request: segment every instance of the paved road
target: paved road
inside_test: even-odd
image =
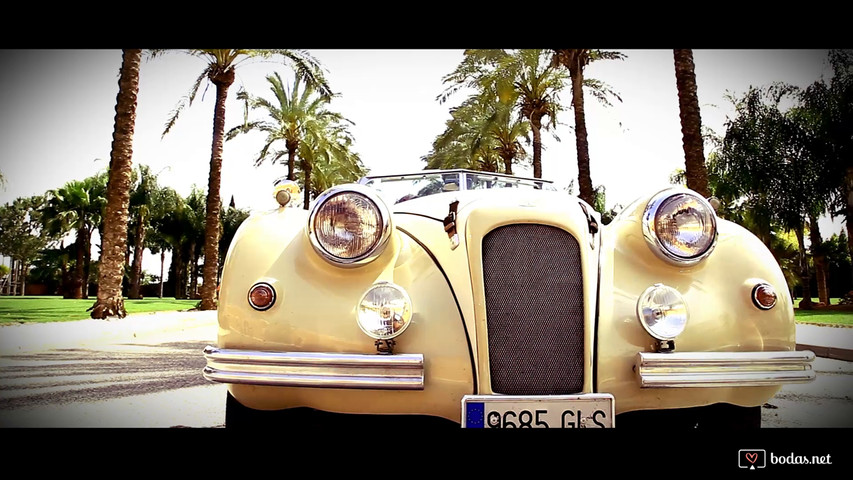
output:
[[[216,336],[215,312],[183,312],[174,314],[136,315],[120,320],[91,320],[53,324],[0,326],[0,427],[220,427],[224,425],[225,385],[208,383],[199,375],[204,363],[201,351],[205,345],[214,343]],[[813,364],[819,378],[811,384],[785,386],[763,409],[763,426],[768,427],[853,427],[853,362],[818,357]],[[836,343],[853,329],[812,330],[801,336],[813,343]]]
[[[816,358],[813,364],[817,377],[815,381],[807,384],[798,384],[784,385],[778,394],[766,404],[762,411],[762,427],[770,428],[853,428],[853,362],[822,358]]]
[[[220,427],[224,425],[225,386],[207,382],[200,373],[204,365],[202,349],[216,339],[215,312],[190,312],[173,314],[137,315],[120,320],[90,320],[53,324],[0,327],[0,427]]]

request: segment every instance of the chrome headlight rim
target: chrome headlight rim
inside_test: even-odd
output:
[[[715,211],[708,201],[695,192],[685,188],[667,188],[654,195],[648,202],[642,216],[642,225],[643,235],[650,249],[660,258],[672,264],[679,266],[693,266],[701,262],[710,255],[716,247],[718,235],[717,220]],[[694,199],[708,212],[713,232],[709,245],[703,252],[688,257],[677,255],[669,250],[657,234],[655,230],[655,222],[660,208],[670,200],[678,196],[688,196]]]
[[[390,211],[375,191],[368,187],[358,184],[345,184],[330,188],[319,196],[312,207],[308,219],[307,231],[310,242],[315,251],[323,258],[333,264],[340,266],[352,267],[366,264],[371,262],[382,253],[389,240],[392,229]],[[355,193],[368,199],[377,209],[381,221],[380,236],[373,246],[360,255],[350,258],[337,256],[328,251],[323,245],[317,235],[315,224],[316,217],[325,204],[334,197],[349,193]]]

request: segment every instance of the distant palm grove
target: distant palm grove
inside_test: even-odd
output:
[[[79,299],[95,296],[90,310],[92,318],[125,317],[124,300],[152,296],[199,299],[199,309],[215,309],[224,255],[239,225],[251,213],[219,198],[224,143],[248,132],[261,132],[266,138],[253,163],[282,163],[287,178],[301,185],[305,210],[312,199],[333,185],[355,181],[368,172],[356,150],[348,119],[333,109],[334,94],[318,61],[305,50],[123,50],[110,161],[106,171],[0,207],[0,255],[11,258],[11,266],[0,265],[0,295],[47,294]],[[830,297],[848,297],[853,285],[853,226],[853,51],[832,49],[827,58],[834,74],[803,89],[781,83],[753,88],[740,97],[730,98],[737,115],[727,120],[722,137],[702,131],[692,50],[673,50],[673,80],[677,86],[685,164],[669,180],[716,199],[718,215],[751,230],[773,253],[798,297],[804,297],[799,308],[814,308],[812,296],[828,306]],[[436,101],[460,100],[422,160],[426,169],[464,168],[509,174],[531,167],[534,177],[542,178],[542,135],[554,130],[563,112],[570,110],[577,158],[565,160],[577,163],[578,196],[600,213],[605,224],[622,207],[606,205],[604,183],[591,178],[585,103],[588,98],[607,105],[622,99],[603,79],[587,78],[585,68],[590,62],[624,60],[624,53],[591,49],[466,50],[459,65],[441,79],[447,87]],[[191,106],[201,85],[213,85],[216,93],[207,189],[195,188],[185,196],[160,183],[144,162],[133,158],[132,142],[142,57],[153,61],[165,54],[193,55],[206,61],[196,81],[166,119],[163,135],[169,134],[184,109]],[[244,122],[225,126],[225,103],[240,65],[256,59],[271,60],[267,92],[233,92],[245,104]],[[847,230],[824,240],[817,219],[827,216],[844,220]],[[142,271],[143,252],[161,256],[160,272]],[[248,112],[260,114],[262,119],[249,121]],[[92,245],[93,233],[99,232],[100,245]],[[284,66],[289,74],[283,75],[275,68]],[[0,189],[6,180],[0,171]]]

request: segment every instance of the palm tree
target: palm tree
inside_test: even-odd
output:
[[[150,244],[161,253],[161,261],[165,260],[163,252],[170,250],[172,254],[171,264],[169,270],[169,278],[174,290],[173,294],[175,298],[191,298],[197,295],[196,287],[198,276],[198,258],[202,256],[205,234],[205,193],[194,185],[186,199],[169,187],[157,191],[152,209],[151,228],[153,232]]]
[[[172,250],[167,224],[170,216],[181,209],[182,199],[172,187],[162,187],[155,184],[156,188],[151,189],[148,207],[148,225],[144,243],[152,254],[160,254],[160,275],[159,298],[163,298],[164,280],[165,251]]]
[[[181,248],[186,260],[186,270],[181,281],[187,282],[187,274],[189,277],[186,294],[188,298],[198,298],[199,259],[205,255],[206,245],[207,218],[205,197],[203,191],[194,187],[184,201],[186,207],[181,218],[183,225],[182,229],[183,233],[181,239],[182,243]],[[217,242],[217,260],[218,258],[219,245]],[[221,224],[216,228],[221,232]],[[221,203],[218,209],[221,213]],[[206,257],[204,265],[206,268]]]
[[[142,272],[142,260],[146,244],[146,232],[151,220],[152,205],[156,198],[155,193],[159,188],[156,175],[151,174],[149,166],[140,164],[137,168],[135,184],[130,195],[129,204],[129,219],[128,226],[130,230],[128,237],[132,242],[134,250],[133,257],[133,262],[130,269],[130,285],[128,297],[135,300],[140,298],[140,287]]]
[[[466,50],[464,58],[454,71],[444,77],[442,82],[451,84],[438,99],[443,102],[452,94],[466,87],[487,95],[496,94],[500,101],[504,101],[517,95],[515,106],[520,115],[529,122],[533,139],[533,176],[540,179],[542,175],[541,159],[542,155],[541,130],[557,126],[557,115],[562,109],[558,95],[564,87],[566,78],[564,72],[551,66],[549,54],[543,50],[537,49],[511,50]],[[548,122],[542,123],[547,116]]]
[[[104,195],[106,180],[103,174],[80,181],[74,180],[57,189],[46,192],[46,202],[43,208],[42,217],[48,233],[54,236],[61,236],[74,230],[77,236],[74,243],[75,257],[75,269],[69,279],[64,282],[63,289],[65,298],[87,299],[87,293],[85,287],[88,283],[88,268],[91,247],[90,242],[93,231],[100,225],[103,206],[106,202]]]
[[[318,195],[333,185],[332,181],[339,183],[352,182],[367,173],[358,155],[351,150],[354,141],[347,128],[347,124],[338,122],[337,116],[331,116],[320,119],[308,132],[307,136],[301,141],[298,154],[300,171],[304,187],[303,205],[305,210],[309,209],[310,199]]]
[[[525,158],[526,153],[519,139],[524,138],[529,142],[530,123],[512,112],[518,95],[513,93],[502,102],[497,95],[474,94],[467,99],[459,106],[451,110],[451,119],[447,121],[445,131],[434,140],[432,151],[423,158],[429,169],[467,168],[477,170],[496,172],[502,167],[503,173],[512,174],[512,165]]]
[[[368,174],[368,170],[363,164],[359,155],[352,150],[353,138],[347,134],[339,134],[335,142],[328,144],[332,147],[328,154],[316,155],[311,183],[312,187],[311,195],[315,197],[324,191],[336,185],[355,181]]]
[[[135,125],[140,62],[141,64],[142,50],[124,50],[120,72],[109,174],[106,196],[107,200],[104,217],[97,298],[96,302],[90,309],[92,318],[106,318],[112,316],[125,317],[126,313],[122,295],[122,284],[124,269],[124,252],[126,248],[126,229],[132,169],[132,143]]]
[[[825,305],[830,305],[827,276],[828,267],[824,244],[820,231],[818,217],[814,212],[810,212],[808,216],[810,251],[815,269],[816,284],[819,301]]]
[[[594,205],[596,201],[596,192],[591,181],[589,149],[585,115],[583,88],[585,84],[584,69],[592,61],[607,59],[625,59],[624,55],[618,52],[584,49],[556,49],[552,61],[552,65],[565,67],[570,75],[572,91],[572,105],[574,113],[576,145],[578,167],[579,197],[590,205]],[[616,94],[602,83],[597,81],[592,81],[594,95],[605,104],[609,104],[609,95],[621,100]]]
[[[218,284],[218,249],[220,233],[220,190],[223,146],[225,134],[225,125],[226,101],[229,89],[235,80],[235,69],[249,59],[281,57],[293,66],[297,76],[316,88],[324,95],[331,96],[331,92],[324,78],[318,62],[307,52],[298,50],[199,49],[185,51],[191,55],[205,59],[208,64],[192,86],[189,94],[178,105],[166,125],[163,135],[167,134],[174,124],[183,108],[191,104],[202,82],[206,79],[216,86],[216,98],[214,110],[213,136],[208,184],[206,212],[207,210],[204,248],[204,275],[202,288],[200,310],[211,310],[216,308],[216,288]],[[155,56],[162,51],[154,51]]]
[[[708,175],[705,163],[704,147],[701,129],[701,120],[692,50],[688,49],[674,49],[674,59],[676,82],[678,92],[683,142],[683,147],[685,154],[686,177],[687,187],[695,191],[704,197],[709,197]]]
[[[319,93],[311,84],[303,85],[298,77],[294,80],[293,89],[289,89],[278,73],[266,77],[275,100],[252,96],[244,91],[238,95],[245,103],[247,111],[257,109],[266,111],[268,119],[248,122],[229,131],[226,138],[230,140],[239,134],[258,131],[266,134],[265,142],[255,161],[255,167],[266,161],[284,163],[288,166],[287,179],[296,180],[298,169],[303,179],[304,202],[307,210],[312,190],[311,177],[315,158],[324,150],[326,155],[331,155],[339,160],[348,162],[350,149],[340,147],[352,144],[346,125],[352,123],[340,114],[326,109],[332,98]],[[285,148],[279,149],[279,144]]]
[[[185,200],[173,189],[168,186],[155,191],[155,199],[151,213],[151,226],[152,233],[149,237],[150,244],[161,254],[161,281],[160,296],[162,297],[163,287],[162,283],[164,279],[163,265],[165,261],[165,251],[168,250],[172,252],[171,259],[170,272],[173,272],[170,278],[176,289],[178,285],[174,272],[183,268],[174,268],[181,265],[183,259],[182,250],[183,241],[189,229],[185,226],[186,210]],[[177,290],[172,293],[177,298],[184,298]]]

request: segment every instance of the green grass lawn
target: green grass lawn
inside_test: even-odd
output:
[[[813,310],[801,310],[797,308],[801,298],[794,298],[793,302],[795,309],[795,318],[798,323],[818,324],[840,326],[853,327],[853,309],[845,310],[817,308]],[[830,298],[830,306],[838,305],[840,298]],[[819,302],[818,298],[811,298],[814,303]]]
[[[853,310],[829,310],[825,309],[805,310],[796,309],[795,312],[795,318],[798,323],[818,324],[853,327]]]
[[[840,300],[840,298],[836,297],[830,297],[829,300],[830,305],[837,305]],[[794,297],[792,301],[793,301],[794,306],[796,307],[802,299],[802,297]],[[817,304],[820,300],[816,297],[812,297],[812,302]]]
[[[85,300],[65,299],[58,296],[26,296],[22,297],[0,296],[0,324],[27,322],[50,322],[79,320],[92,318],[87,310],[95,303],[95,296]],[[198,304],[198,300],[180,300],[172,298],[150,298],[152,299],[132,300],[125,299],[125,307],[128,314],[161,311],[176,311],[192,309]]]

